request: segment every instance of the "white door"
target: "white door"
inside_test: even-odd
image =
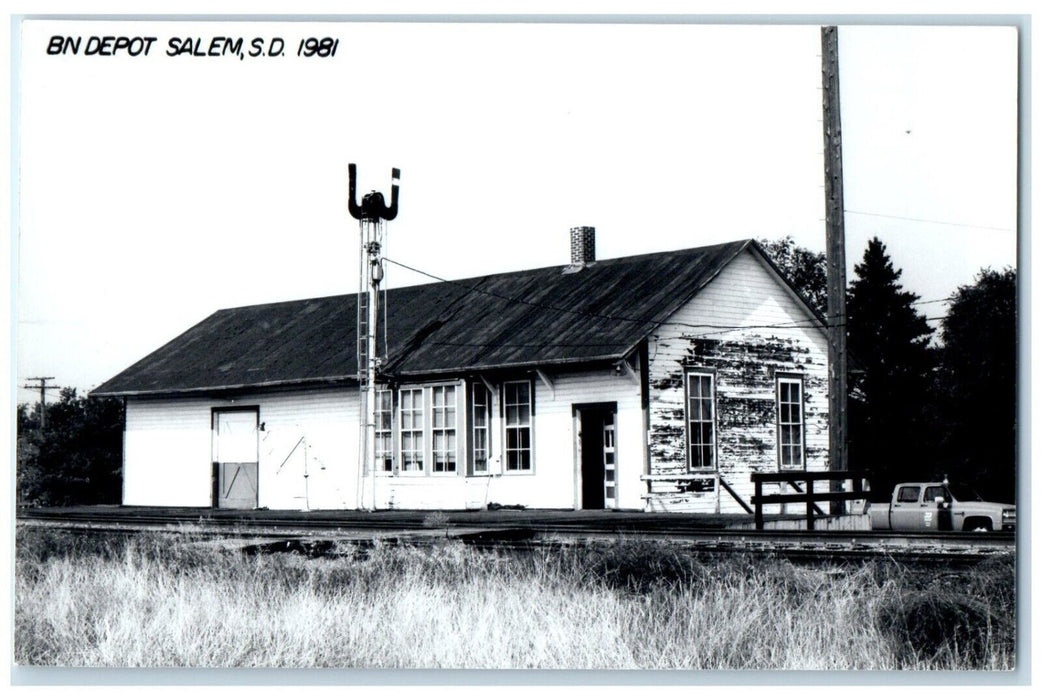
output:
[[[217,467],[217,507],[224,508],[251,509],[258,507],[258,412],[252,410],[216,411],[214,417],[214,461]]]

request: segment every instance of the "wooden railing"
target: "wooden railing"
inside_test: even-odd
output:
[[[668,482],[675,483],[679,491],[681,483],[706,480],[713,480],[737,502],[747,513],[752,514],[753,510],[718,472],[710,472],[698,472],[678,474],[652,475],[642,475],[640,479],[648,483],[649,493],[642,496],[645,500],[653,498],[657,495],[649,492],[653,482]]]
[[[823,511],[815,504],[821,501],[843,501],[863,499],[867,496],[862,487],[861,475],[847,471],[782,471],[754,473],[750,475],[754,486],[754,495],[751,500],[754,508],[755,527],[758,531],[764,528],[763,505],[768,504],[806,503],[806,521],[808,530],[813,530],[816,517],[825,515]],[[805,491],[790,494],[763,495],[763,483],[788,483],[799,492],[798,482],[806,483]],[[854,486],[851,491],[832,491],[816,492],[813,485],[817,481],[844,481],[851,480]]]

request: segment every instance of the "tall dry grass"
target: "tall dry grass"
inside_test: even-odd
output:
[[[30,530],[19,533],[17,545],[15,654],[17,663],[70,666],[223,667],[686,669],[922,669],[1013,668],[1013,562],[1000,560],[967,572],[915,572],[893,564],[826,569],[744,558],[704,561],[678,547],[644,543],[520,553],[478,551],[450,542],[431,548],[340,548],[336,556],[311,559],[291,554],[251,556],[199,542],[186,535],[115,538],[71,538]]]

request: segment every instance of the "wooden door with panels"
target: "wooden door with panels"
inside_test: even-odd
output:
[[[214,409],[213,416],[213,441],[214,493],[213,502],[216,507],[231,509],[253,509],[258,507],[259,447],[258,443],[259,413],[258,408]]]

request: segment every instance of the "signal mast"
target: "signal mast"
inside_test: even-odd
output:
[[[360,393],[359,470],[357,494],[358,509],[366,508],[363,495],[366,473],[372,480],[372,497],[368,507],[375,510],[376,500],[375,487],[376,481],[375,444],[376,422],[376,379],[381,361],[377,351],[379,308],[379,294],[383,278],[381,255],[384,237],[384,222],[392,220],[397,216],[400,169],[392,167],[392,186],[391,203],[388,207],[381,192],[372,191],[362,197],[361,204],[356,203],[356,165],[352,162],[349,166],[349,212],[359,223],[361,247],[360,251],[359,288],[357,304],[357,335],[358,380]],[[384,352],[387,352],[385,335]]]

